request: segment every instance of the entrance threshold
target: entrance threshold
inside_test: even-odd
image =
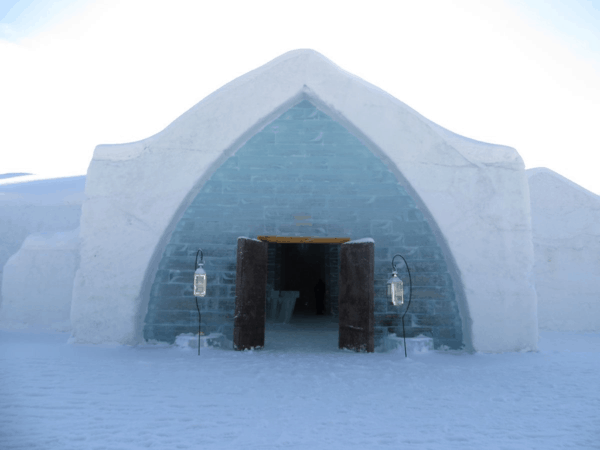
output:
[[[311,353],[334,352],[338,351],[339,326],[338,321],[330,316],[307,314],[298,314],[292,317],[290,323],[275,323],[267,322],[265,332],[265,350],[299,353]]]

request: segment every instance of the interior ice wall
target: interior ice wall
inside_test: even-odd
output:
[[[527,170],[530,187],[535,257],[536,288],[538,295],[538,317],[540,329],[560,331],[600,331],[600,197],[588,191],[549,169],[539,168]]]
[[[0,329],[24,329],[66,331],[70,331],[70,318],[72,287],[79,256],[78,242],[79,228],[68,232],[46,233],[38,233],[29,235],[17,253],[11,256],[4,267],[2,289],[3,301],[0,307]]]
[[[437,126],[382,90],[344,71],[318,53],[308,50],[298,50],[286,54],[228,84],[203,100],[158,134],[143,141],[128,144],[97,147],[88,174],[81,226],[81,265],[75,279],[72,313],[74,339],[79,342],[140,342],[151,282],[169,237],[186,208],[217,168],[259,130],[302,99],[307,99],[344,126],[385,162],[439,227],[440,239],[447,244],[447,256],[454,259],[457,271],[452,274],[455,285],[464,294],[459,299],[465,344],[475,350],[492,352],[534,349],[537,344],[536,294],[533,284],[533,251],[528,187],[522,160],[514,149],[476,142],[453,134]]]

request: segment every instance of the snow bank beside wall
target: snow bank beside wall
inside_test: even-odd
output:
[[[540,329],[559,331],[600,331],[600,197],[592,193],[549,169],[539,168],[527,170],[530,188],[535,258],[535,272],[538,297],[538,317]]]
[[[70,331],[70,313],[73,281],[78,264],[79,253],[78,244],[79,229],[66,232],[33,234],[27,238],[19,251],[10,258],[4,267],[2,289],[3,301],[0,307],[0,329],[24,329]]]
[[[0,185],[0,284],[3,277],[3,267],[11,256],[17,252],[27,237],[33,233],[50,232],[58,232],[78,228],[84,196],[85,176],[72,177],[22,182],[15,180],[4,180]],[[0,295],[0,306],[3,299]]]

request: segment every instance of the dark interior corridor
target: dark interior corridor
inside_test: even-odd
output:
[[[339,251],[339,245],[333,244],[273,244],[279,247],[275,252],[279,257],[274,269],[275,279],[275,289],[285,291],[298,291],[299,295],[294,308],[293,317],[309,315],[335,315],[337,303],[337,278],[339,274],[339,268],[337,262],[337,255]]]

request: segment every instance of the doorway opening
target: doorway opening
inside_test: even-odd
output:
[[[286,333],[286,348],[290,344],[304,351],[322,348],[346,348],[358,351],[373,352],[373,281],[374,242],[370,240],[344,245],[338,245],[351,240],[343,237],[343,242],[310,242],[313,238],[296,238],[310,241],[289,242],[290,238],[278,238],[274,241],[267,241],[260,239],[238,238],[236,278],[236,302],[234,324],[234,348],[240,350],[261,347],[268,341],[271,349],[282,348],[275,334]],[[272,336],[265,339],[265,333]]]
[[[268,252],[267,295],[267,315],[265,345],[274,350],[309,352],[332,351],[338,347],[339,322],[338,313],[338,289],[340,245],[327,243],[269,243]]]
[[[270,244],[275,246],[273,254],[273,286],[275,291],[287,291],[298,292],[292,315],[293,318],[318,315],[337,316],[337,279],[339,275],[339,245],[331,244]]]
[[[350,238],[285,237],[277,236],[258,236],[259,240],[268,243],[267,302],[276,301],[272,298],[287,298],[278,302],[287,302],[288,321],[314,316],[323,316],[337,322],[338,312],[338,282],[340,270],[340,244],[350,241]],[[270,318],[275,319],[272,312]],[[280,316],[277,320],[282,321]]]

